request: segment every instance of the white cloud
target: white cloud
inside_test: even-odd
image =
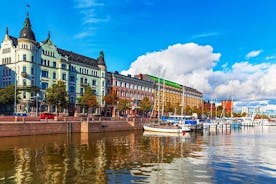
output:
[[[109,22],[110,18],[111,17],[100,13],[103,9],[105,5],[103,4],[105,3],[100,3],[99,1],[93,0],[74,0],[75,6],[74,6],[79,12],[81,16],[81,20],[82,26],[81,28],[82,30],[74,36],[74,38],[79,39],[80,39],[94,35],[95,35],[95,25],[101,23],[105,22]],[[94,34],[90,34],[92,29],[94,30]]]
[[[220,34],[219,32],[206,32],[208,33],[203,33],[192,36],[192,39],[201,38],[209,37],[212,36],[216,36]]]
[[[215,53],[211,45],[199,45],[195,43],[189,43],[185,44],[178,44],[172,45],[163,50],[144,54],[144,55],[138,57],[131,65],[129,69],[121,72],[123,74],[133,74],[145,73],[163,77],[163,72],[165,68],[165,78],[172,81],[195,88],[203,92],[206,98],[226,99],[232,97],[236,100],[245,102],[254,101],[260,101],[270,99],[276,100],[276,64],[267,63],[251,64],[248,62],[239,62],[232,64],[234,65],[227,64],[228,68],[227,70],[223,69],[223,71],[214,71],[214,68],[219,60],[221,55],[220,53]]]
[[[85,8],[89,8],[97,6],[104,6],[104,5],[103,3],[99,3],[94,0],[74,0],[75,4],[75,7],[78,8],[82,9]]]
[[[276,59],[276,57],[274,56],[268,56],[264,59],[269,60]]]
[[[246,56],[247,59],[251,58],[256,57],[263,51],[261,50],[256,50],[249,52]]]

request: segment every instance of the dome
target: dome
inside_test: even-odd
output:
[[[24,22],[24,27],[21,29],[19,38],[24,38],[29,39],[35,41],[36,41],[34,32],[32,31],[31,26],[30,20],[28,14],[27,15],[27,16]]]

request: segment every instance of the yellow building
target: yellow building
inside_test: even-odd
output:
[[[202,104],[202,100],[203,94],[197,90],[193,88],[185,86],[165,79],[159,78],[158,77],[146,74],[143,74],[138,76],[142,76],[143,80],[146,80],[153,81],[155,85],[155,99],[154,108],[155,114],[156,116],[159,110],[161,116],[162,115],[167,115],[170,113],[176,114],[180,114],[183,112],[185,115],[185,111],[189,108],[201,108]]]

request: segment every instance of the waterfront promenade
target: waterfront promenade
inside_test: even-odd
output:
[[[138,130],[142,130],[142,124],[147,120],[142,118],[114,118],[92,117],[88,118],[80,117],[59,117],[54,120],[41,120],[37,117],[20,117],[4,116],[0,116],[0,137],[11,136],[39,135],[51,134],[78,133],[88,133],[92,132],[97,133],[104,132],[117,131]]]

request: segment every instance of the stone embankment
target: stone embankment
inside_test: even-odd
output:
[[[142,124],[148,120],[141,118],[126,118],[122,119],[100,118],[84,118],[66,117],[58,118],[55,120],[41,120],[35,117],[14,117],[0,116],[0,137],[9,136],[21,136],[32,135],[55,134],[60,134],[69,133],[67,134],[76,133],[95,133],[117,131],[142,130]]]

